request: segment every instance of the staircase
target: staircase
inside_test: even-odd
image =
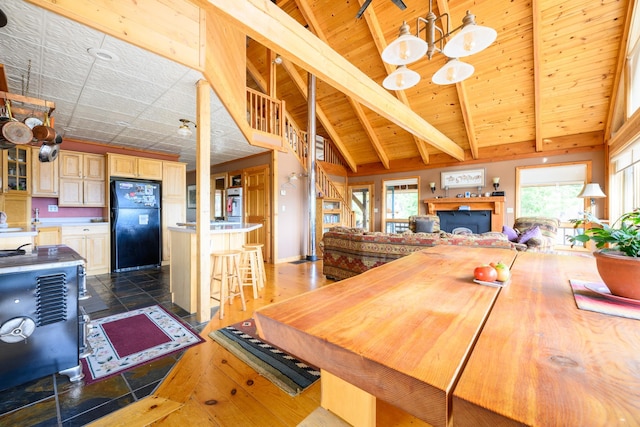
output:
[[[284,102],[247,87],[247,120],[252,129],[259,131],[262,140],[269,138],[279,138],[282,145],[289,148],[297,157],[301,165],[306,169],[309,144],[306,132],[302,131],[292,118],[286,111]],[[342,217],[346,219],[345,226],[353,227],[355,223],[355,216],[345,195],[341,193],[330,178],[323,164],[331,164],[346,168],[346,165],[328,140],[321,138],[316,140],[315,148],[316,152],[316,191],[324,197],[341,200],[342,211]]]

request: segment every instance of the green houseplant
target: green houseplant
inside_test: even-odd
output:
[[[578,242],[585,243],[593,240],[597,249],[594,254],[598,271],[603,281],[612,294],[627,298],[640,299],[640,209],[637,208],[624,214],[610,225],[589,214],[585,218],[572,220],[575,228],[585,225],[594,225],[585,229],[583,233],[569,238],[572,245]]]

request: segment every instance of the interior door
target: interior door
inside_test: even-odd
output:
[[[268,165],[265,165],[243,170],[244,179],[243,188],[244,198],[245,222],[250,223],[260,223],[264,226],[247,234],[247,242],[263,244],[263,255],[265,262],[272,262],[272,239],[271,226],[272,222],[271,213],[270,176],[270,169]]]

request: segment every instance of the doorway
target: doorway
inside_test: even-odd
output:
[[[369,231],[373,231],[374,217],[373,215],[374,211],[373,203],[374,199],[374,187],[372,183],[358,183],[348,186],[350,205],[355,217],[355,226]]]
[[[272,263],[272,231],[271,233],[272,221],[271,215],[270,168],[267,164],[243,170],[243,177],[244,207],[245,213],[243,222],[264,224],[262,227],[252,231],[247,234],[247,242],[263,244],[263,257],[265,262]]]

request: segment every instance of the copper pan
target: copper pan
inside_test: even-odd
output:
[[[54,141],[56,137],[56,132],[54,128],[50,126],[49,118],[47,113],[45,111],[45,119],[42,125],[34,126],[32,130],[34,138],[39,141],[50,142]]]
[[[1,129],[0,136],[0,142],[20,145],[30,143],[33,139],[33,134],[30,128],[23,123],[13,119],[11,112],[9,101],[5,99],[5,106],[8,116],[9,117],[2,117],[0,124]],[[4,143],[1,148],[11,148]]]

